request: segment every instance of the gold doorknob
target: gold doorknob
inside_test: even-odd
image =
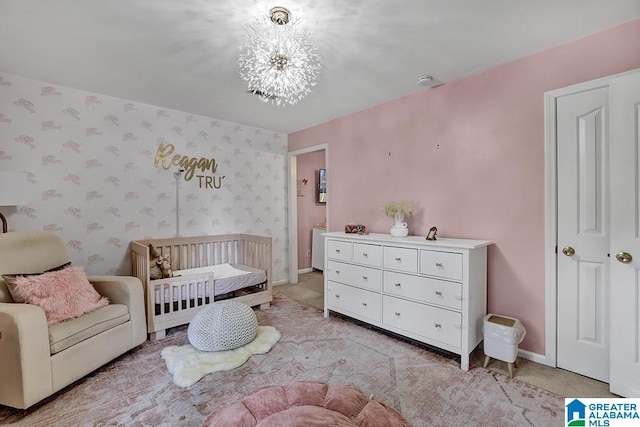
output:
[[[633,258],[632,255],[626,252],[621,252],[616,254],[616,258],[619,262],[627,264],[631,262]]]
[[[575,252],[574,248],[570,247],[571,246],[567,246],[562,249],[563,254],[570,257],[574,255],[575,253]]]

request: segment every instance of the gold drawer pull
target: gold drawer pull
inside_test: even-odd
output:
[[[400,288],[401,287],[401,283],[399,282],[397,283],[395,283],[395,287]]]
[[[442,325],[439,323],[435,323],[435,328],[442,328]]]
[[[364,302],[361,304],[365,307],[366,307],[369,305],[365,302]]]
[[[368,280],[368,277],[366,276],[362,276],[363,280]]]
[[[336,253],[340,253],[340,249],[335,249]]]
[[[401,257],[395,257],[396,262],[397,261],[401,261]]]
[[[397,316],[401,316],[399,315],[402,313],[398,312],[393,313]]]
[[[340,270],[335,270],[336,275],[337,274],[340,274]]]
[[[443,264],[439,262],[437,262],[436,261],[435,266],[438,267],[442,268],[443,266]]]
[[[368,253],[364,252],[362,255],[365,257],[368,257]]]
[[[439,296],[442,296],[442,292],[440,291],[435,291],[435,294]]]

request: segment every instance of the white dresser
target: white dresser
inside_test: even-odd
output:
[[[324,233],[325,239],[325,318],[332,310],[381,328],[454,353],[461,355],[461,369],[469,370],[469,355],[482,339],[482,325],[486,310],[487,247],[491,241],[444,238],[428,242],[424,236],[412,236],[396,238],[386,234],[357,235],[340,232]]]

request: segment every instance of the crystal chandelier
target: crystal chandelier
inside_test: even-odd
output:
[[[248,83],[249,92],[256,94],[261,101],[281,106],[294,105],[310,93],[319,73],[320,65],[316,47],[306,27],[300,24],[298,20],[290,21],[290,12],[281,6],[270,9],[269,16],[261,16],[247,26],[244,44],[239,49],[240,76]]]

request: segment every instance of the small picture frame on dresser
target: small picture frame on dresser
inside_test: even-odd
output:
[[[426,237],[426,240],[436,240],[437,229],[438,228],[434,226],[429,229],[429,230]]]

